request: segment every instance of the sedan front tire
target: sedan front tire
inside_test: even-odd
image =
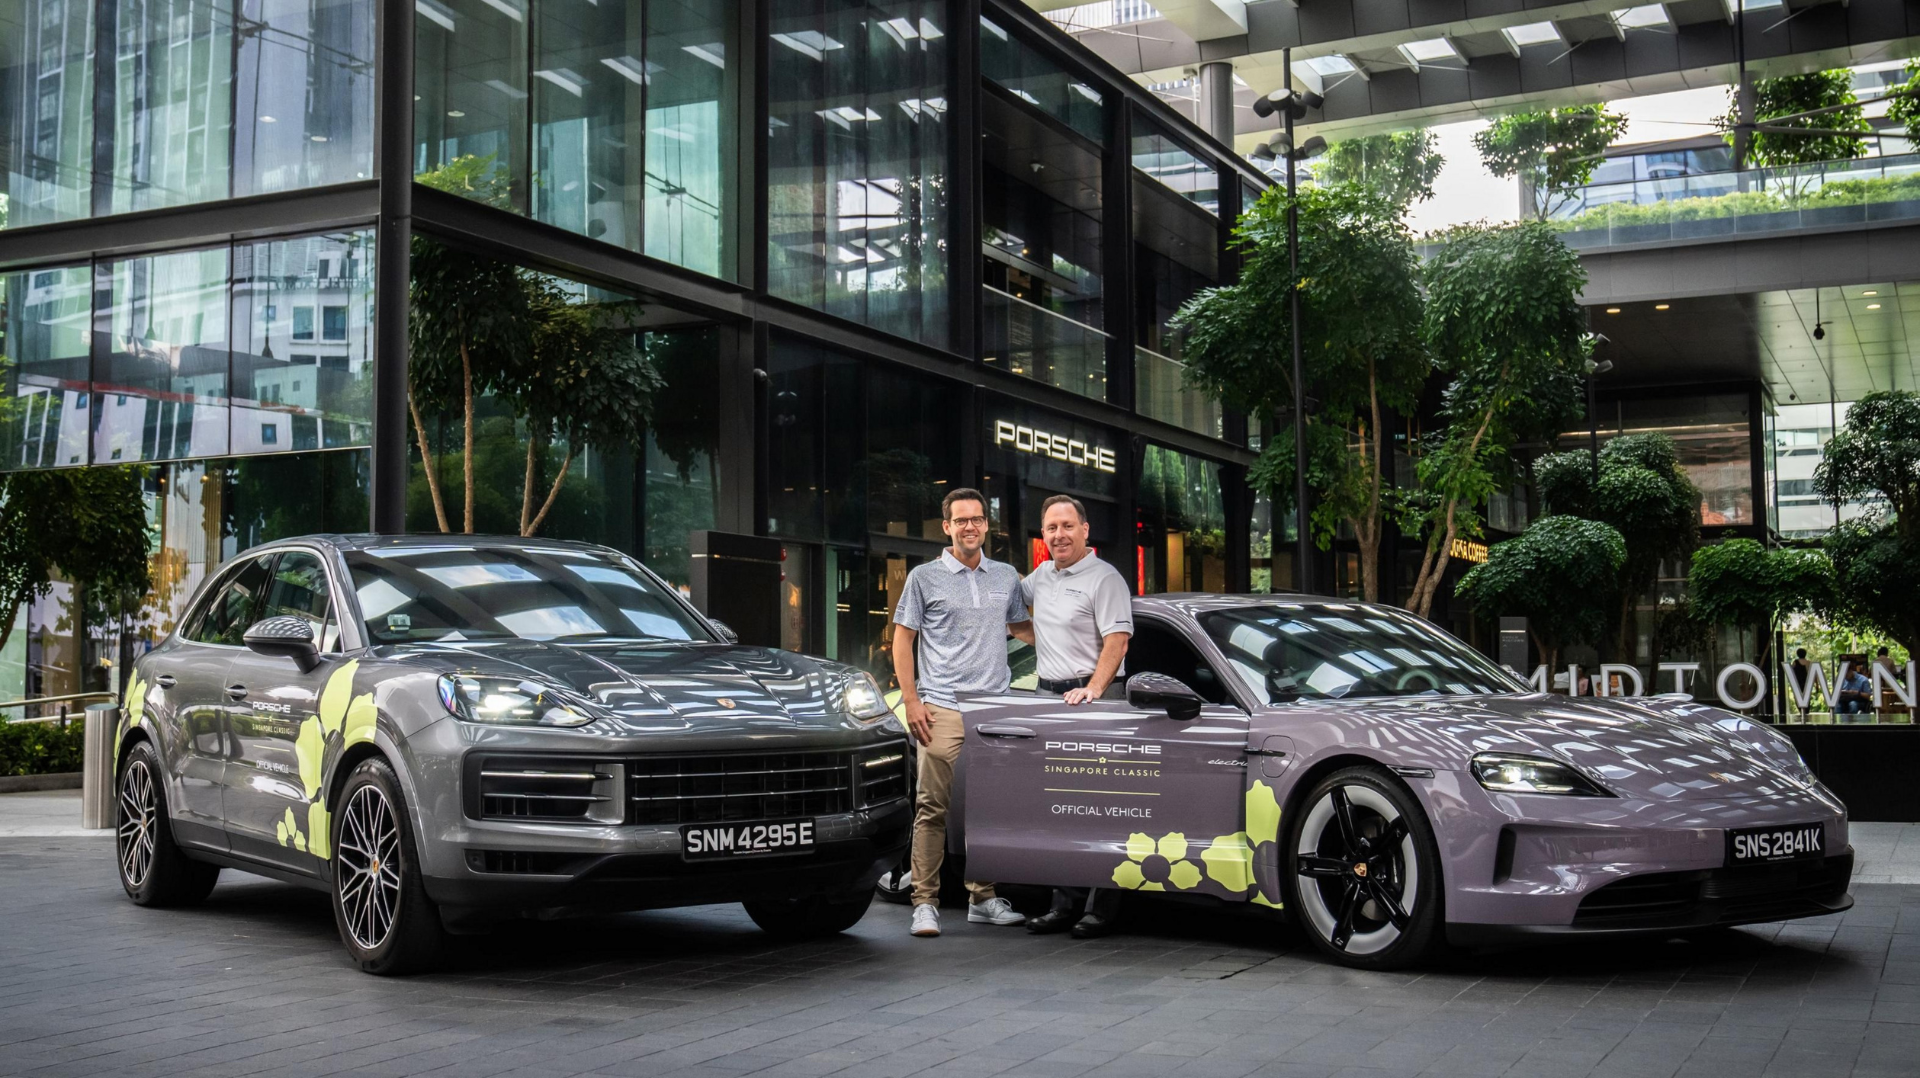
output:
[[[1346,767],[1322,779],[1308,794],[1288,831],[1285,871],[1288,907],[1319,950],[1344,965],[1378,970],[1399,968],[1418,962],[1436,947],[1442,923],[1442,884],[1437,841],[1418,801],[1395,777],[1376,767]]]

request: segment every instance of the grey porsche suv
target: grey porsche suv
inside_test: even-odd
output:
[[[841,932],[863,916],[878,876],[901,857],[910,824],[907,740],[868,673],[770,648],[743,646],[638,562],[610,549],[578,543],[466,536],[327,536],[295,538],[245,551],[205,582],[166,641],[138,660],[129,676],[116,737],[119,878],[140,905],[192,904],[205,898],[225,867],[328,890],[344,947],[363,970],[388,975],[431,965],[447,934],[473,931],[518,913],[636,909],[739,901],[763,930],[788,936]]]

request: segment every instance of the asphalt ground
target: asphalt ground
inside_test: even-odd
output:
[[[905,907],[877,903],[849,934],[803,945],[774,945],[734,906],[519,924],[457,943],[443,972],[405,979],[373,979],[346,964],[324,895],[229,871],[204,908],[166,912],[133,907],[116,884],[108,839],[75,835],[0,835],[0,1074],[87,1075],[647,1076],[903,1078],[907,1076],[1373,1076],[1920,1076],[1920,885],[1856,883],[1854,910],[1829,918],[1727,931],[1702,940],[1554,947],[1455,957],[1433,968],[1390,974],[1358,973],[1322,962],[1288,926],[1264,918],[1142,899],[1126,907],[1127,933],[1092,942],[964,923],[963,909],[947,909],[940,939],[910,938]]]

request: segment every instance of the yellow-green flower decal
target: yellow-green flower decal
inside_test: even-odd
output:
[[[280,845],[293,847],[304,852],[308,850],[307,837],[300,831],[292,809],[287,808],[283,820],[276,824],[276,836]]]
[[[125,710],[127,721],[124,726],[116,725],[114,734],[113,757],[117,761],[120,746],[124,735],[123,731],[141,726],[144,715],[148,685],[135,671],[130,677],[125,689]]]
[[[330,735],[340,733],[343,746],[372,740],[378,712],[372,692],[353,696],[354,678],[358,665],[356,661],[344,664],[329,677],[321,693],[317,715],[302,722],[295,744],[297,768],[305,796],[309,799],[306,831],[303,835],[291,809],[276,830],[282,845],[291,845],[323,859],[330,857],[330,815],[322,795],[326,751]]]
[[[1128,859],[1117,866],[1112,876],[1114,882],[1119,888],[1146,891],[1164,891],[1170,889],[1186,890],[1197,886],[1203,879],[1200,869],[1187,859],[1189,844],[1184,833],[1174,832],[1157,839],[1143,833],[1130,834],[1126,847]]]
[[[1253,868],[1257,848],[1277,845],[1280,811],[1273,788],[1256,779],[1245,793],[1245,831],[1216,837],[1200,855],[1206,865],[1208,878],[1232,893],[1252,892],[1249,897],[1253,903],[1278,907],[1280,902],[1261,891]]]

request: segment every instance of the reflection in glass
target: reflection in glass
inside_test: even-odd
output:
[[[1146,446],[1136,489],[1137,533],[1141,551],[1140,593],[1171,592],[1225,592],[1225,522],[1219,464],[1155,445]]]
[[[233,22],[226,0],[117,0],[115,33],[118,50],[113,62],[113,150],[111,211],[115,213],[221,199],[229,195],[228,165],[230,149]]]
[[[87,217],[91,213],[94,17],[90,0],[16,0],[0,6],[0,164],[5,171],[0,183],[0,229]]]
[[[644,480],[644,562],[684,593],[690,586],[689,532],[713,528],[720,487],[718,469],[720,392],[713,370],[719,346],[719,331],[712,327],[647,333],[642,343],[664,378],[648,426]]]
[[[1135,252],[1136,410],[1141,414],[1216,438],[1224,435],[1222,410],[1219,403],[1197,390],[1186,388],[1179,333],[1170,324],[1181,305],[1198,293],[1217,284],[1219,276],[1219,246],[1217,221],[1170,194],[1164,187],[1135,178]]]
[[[638,3],[585,4],[546,1],[535,4],[537,31],[531,84],[534,124],[533,217],[631,250],[638,242],[645,142],[640,133],[649,65],[643,59],[642,8]]]
[[[370,230],[238,245],[234,251],[232,452],[239,454],[339,448],[370,443],[373,346],[373,236]],[[317,313],[321,332],[314,332]]]
[[[865,3],[841,0],[799,0],[778,5],[772,19],[768,158],[769,290],[775,295],[831,314],[938,346],[947,342],[946,252],[949,67],[947,5],[926,0]]]
[[[98,262],[95,277],[95,361],[92,406],[95,464],[222,455],[228,450],[227,248],[221,248]]]
[[[962,470],[959,412],[936,384],[876,366],[868,378],[869,437],[863,468],[866,480],[869,530],[877,533],[947,542],[941,527],[941,501],[948,491],[961,484]]]
[[[714,275],[733,276],[729,243],[733,221],[726,211],[735,179],[732,147],[738,74],[729,65],[730,43],[736,41],[735,5],[694,0],[646,0],[647,64],[645,254],[694,270]]]
[[[528,36],[526,0],[416,0],[415,172],[432,185],[505,208],[524,208],[528,169]]]
[[[1395,609],[1353,604],[1323,605],[1276,603],[1203,613],[1199,622],[1259,703],[1275,705],[1316,698],[1411,696],[1435,694],[1502,694],[1524,691],[1524,686],[1477,651],[1432,626]]]
[[[1218,213],[1219,175],[1213,166],[1194,154],[1150,121],[1136,115],[1131,145],[1132,164],[1138,170],[1181,196],[1213,213]]]
[[[89,405],[91,269],[82,265],[0,275],[0,303],[4,303],[4,321],[0,321],[0,361],[4,361],[4,403],[0,403],[0,470],[86,464]]]
[[[376,24],[373,0],[240,0],[238,71],[235,81],[234,196],[240,196],[367,179],[372,175],[374,68]]]
[[[1096,143],[1104,140],[1103,97],[1098,91],[990,19],[981,18],[980,52],[982,76]]]
[[[770,353],[768,533],[800,539],[827,538],[859,543],[866,533],[864,469],[859,467],[863,444],[866,370],[861,362],[822,348],[777,339]]]

